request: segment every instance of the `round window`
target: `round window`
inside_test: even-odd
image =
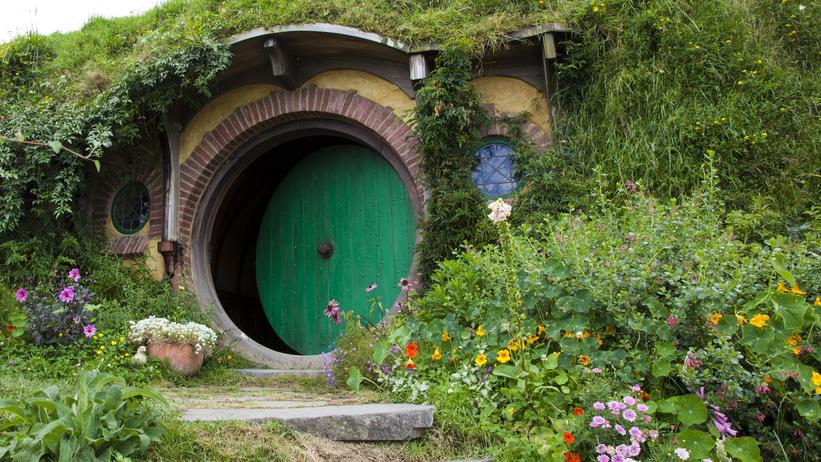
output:
[[[148,189],[141,183],[134,182],[123,187],[117,194],[114,199],[112,206],[112,221],[116,229],[123,234],[131,234],[135,233],[141,229],[149,219],[150,203],[150,199]]]
[[[478,164],[473,175],[474,181],[478,188],[484,193],[486,197],[493,198],[505,197],[516,189],[519,181],[515,170],[513,150],[504,140],[494,139],[484,143],[476,149],[475,154]]]

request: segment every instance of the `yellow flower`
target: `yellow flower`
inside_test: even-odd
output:
[[[816,297],[815,302],[814,301],[815,306],[817,306],[821,307],[821,297]]]
[[[821,387],[817,387],[815,391],[816,394],[821,395]]]
[[[763,328],[767,326],[767,322],[770,318],[768,315],[764,314],[759,314],[755,316],[748,322],[752,325],[758,328]]]
[[[113,346],[116,346],[117,342],[113,340],[109,343]]]
[[[230,354],[229,353],[226,357],[227,360],[229,361],[233,359],[233,356]]]
[[[799,356],[801,355],[801,348],[796,346],[796,347],[791,348],[794,355]]]
[[[739,315],[737,314],[736,316],[738,325],[743,325],[747,323],[747,319],[743,315]]]
[[[610,325],[606,325],[605,328],[605,333],[611,336],[615,335],[615,331],[614,327]]]
[[[821,375],[817,372],[813,371],[811,379],[813,385],[817,387],[821,385]]]
[[[486,335],[484,330],[483,327],[484,325],[482,324],[477,327],[475,333],[477,336],[482,337]]]
[[[126,339],[122,336],[120,336],[119,339],[120,342],[125,342]]]
[[[100,350],[96,351],[97,356],[98,355],[101,355],[102,353],[102,351],[98,351]]]
[[[530,334],[528,337],[528,342],[529,344],[533,344],[537,341],[539,340],[539,336],[537,335]]]
[[[567,331],[563,333],[563,337],[573,337],[573,333],[572,333],[568,331]]]
[[[507,349],[514,352],[520,349],[523,349],[525,343],[521,340],[513,340],[508,343]]]
[[[714,325],[717,325],[722,317],[723,317],[723,315],[719,313],[715,313],[709,317],[709,321]]]
[[[785,282],[779,282],[777,287],[776,290],[783,293],[789,292],[789,290],[784,283]]]
[[[592,11],[594,12],[598,12],[599,10],[599,8],[597,7],[593,7]]]
[[[64,335],[61,331],[58,335],[58,337],[62,337]]]
[[[438,347],[435,347],[435,351],[433,353],[431,357],[434,361],[439,361],[442,357]]]
[[[475,361],[476,365],[481,367],[487,363],[487,356],[484,354],[479,354],[475,359]]]
[[[449,335],[448,331],[445,330],[441,335],[441,340],[444,342],[448,341],[452,338]]]
[[[510,353],[507,349],[504,349],[499,351],[496,358],[497,362],[503,363],[503,364],[508,362],[511,360]]]
[[[790,292],[794,294],[801,295],[806,295],[806,292],[801,290],[797,283],[791,287]]]
[[[101,345],[99,348],[101,349],[99,350],[105,350],[106,346],[105,348],[105,345]]]
[[[589,356],[585,355],[580,355],[578,358],[578,363],[584,366],[589,366],[590,362],[590,360]]]
[[[786,343],[792,346],[796,346],[802,339],[802,337],[798,334],[794,334],[786,339]]]
[[[539,324],[537,328],[537,335],[541,336],[541,335],[545,333],[546,329],[544,328],[546,327],[541,324]],[[821,305],[821,298],[817,298],[819,299],[816,299],[817,304]]]
[[[765,375],[762,380],[766,383],[768,384],[772,384],[772,377],[771,379],[770,375]]]

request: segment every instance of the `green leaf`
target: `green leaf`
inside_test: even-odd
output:
[[[93,161],[97,172],[99,173],[101,170],[101,165],[99,160],[96,159]]]
[[[665,359],[658,359],[653,362],[652,369],[652,375],[657,378],[662,377],[668,376],[670,374],[672,367],[671,363],[669,359],[663,358]]]
[[[743,338],[742,336],[742,342],[750,347],[754,352],[762,354],[768,352],[774,341],[774,334],[771,328],[764,328],[760,329],[756,327],[748,325],[742,327]]]
[[[567,374],[563,372],[561,372],[554,378],[554,382],[559,385],[562,385],[568,382],[569,379]]]
[[[777,293],[772,295],[773,304],[776,312],[784,321],[785,328],[789,330],[798,330],[802,328],[804,323],[804,316],[809,305],[805,301],[802,296],[793,294]]]
[[[555,352],[554,352],[547,356],[547,357],[543,364],[544,368],[548,370],[552,370],[558,367],[558,361],[559,353]]]
[[[373,355],[372,355],[374,363],[380,367],[388,355],[389,350],[387,341],[381,341],[376,343],[374,347]]]
[[[703,401],[695,395],[690,394],[682,396],[676,398],[675,404],[677,417],[682,424],[689,426],[706,422],[707,418],[707,408]]]
[[[346,382],[349,388],[353,391],[359,391],[361,383],[363,379],[361,374],[357,367],[350,367],[348,373],[349,373],[348,378]]]
[[[690,457],[694,459],[701,459],[709,457],[711,451],[715,445],[715,441],[713,437],[706,432],[688,429],[678,433],[677,438],[679,444],[690,452]]]
[[[725,448],[730,455],[735,459],[744,462],[762,462],[762,459],[758,445],[754,438],[745,436],[746,437],[729,438],[725,440]]]
[[[502,364],[495,367],[493,371],[493,375],[514,379],[518,379],[522,375],[522,371],[516,367],[510,365],[506,365]]]
[[[821,415],[821,407],[817,401],[810,399],[806,399],[798,402],[795,406],[801,416],[813,422],[818,420]]]
[[[52,149],[55,154],[59,154],[61,152],[62,148],[63,147],[61,142],[55,140],[48,143],[48,146]]]
[[[793,274],[786,269],[786,258],[782,255],[775,255],[772,261],[773,267],[778,274],[788,283],[792,286],[796,285],[796,280]]]
[[[675,344],[671,342],[666,342],[660,341],[655,344],[656,349],[656,353],[661,357],[668,357],[674,355],[676,352],[676,348]]]

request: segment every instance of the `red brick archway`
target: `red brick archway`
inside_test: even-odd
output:
[[[416,193],[421,202],[422,184],[419,174],[419,155],[415,149],[416,143],[409,126],[401,119],[395,115],[392,108],[384,106],[358,95],[352,90],[346,91],[310,86],[293,91],[275,91],[260,100],[239,108],[206,135],[192,153],[182,164],[180,170],[179,224],[181,244],[187,249],[191,243],[195,217],[206,189],[220,168],[235,151],[255,136],[278,125],[296,120],[321,118],[341,120],[368,130],[384,140],[411,176]],[[184,262],[189,263],[190,255],[185,255]]]

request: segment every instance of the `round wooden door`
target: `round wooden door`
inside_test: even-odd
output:
[[[415,218],[407,189],[392,166],[378,154],[357,145],[339,145],[321,149],[308,155],[295,165],[275,191],[267,207],[259,233],[256,252],[256,274],[260,299],[269,322],[284,343],[300,354],[317,354],[331,350],[345,323],[337,325],[322,313],[330,299],[338,300],[342,311],[353,311],[373,323],[379,321],[379,311],[371,309],[371,300],[377,298],[388,309],[400,293],[396,283],[409,273],[415,239]],[[373,283],[379,286],[370,292],[364,290]]]

